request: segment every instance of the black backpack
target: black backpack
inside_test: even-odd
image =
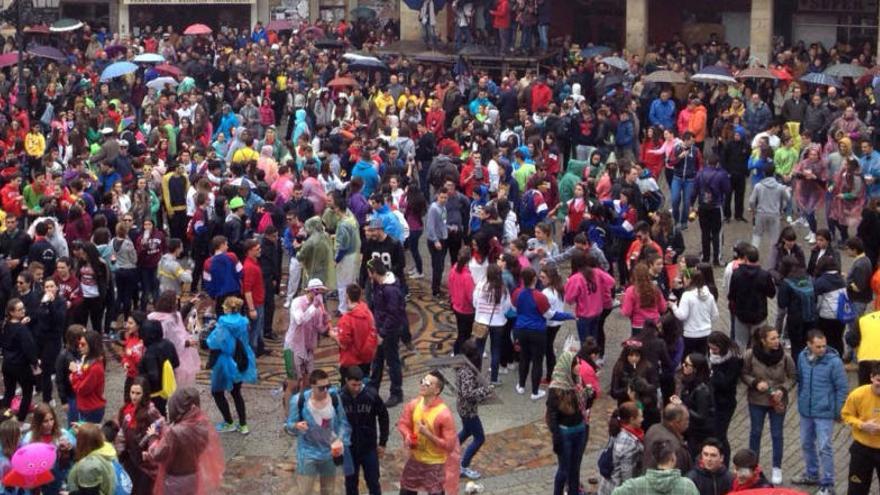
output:
[[[239,372],[243,372],[247,370],[249,364],[249,360],[244,345],[240,339],[236,338],[235,347],[233,357]]]
[[[614,438],[609,438],[608,442],[603,450],[601,451],[597,461],[597,465],[600,475],[607,479],[611,479],[614,469],[613,451],[614,443]]]

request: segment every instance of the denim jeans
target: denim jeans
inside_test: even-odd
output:
[[[483,426],[479,416],[466,417],[461,416],[462,429],[458,434],[458,440],[462,446],[469,437],[473,437],[472,441],[465,449],[461,459],[461,468],[468,468],[474,456],[479,450],[485,442],[485,436]]]
[[[490,326],[489,331],[491,340],[490,347],[490,380],[497,383],[498,379],[499,369],[504,339],[508,338],[508,334],[505,330],[505,326]]]
[[[90,411],[78,410],[79,421],[87,422],[96,424],[101,425],[104,417],[105,411],[103,407],[98,409]]]
[[[390,396],[403,397],[402,386],[402,371],[399,350],[399,332],[395,331],[390,334],[383,336],[383,341],[378,348],[373,363],[372,371],[370,379],[373,383],[377,391],[379,390],[385,365],[387,363],[390,382]]]
[[[148,298],[155,303],[158,297],[159,284],[156,267],[139,267],[138,270],[140,277],[140,307],[141,311],[146,311],[147,301]]]
[[[352,474],[345,476],[345,491],[346,495],[358,495],[359,470],[363,468],[364,477],[369,495],[381,495],[382,492],[379,480],[380,476],[380,468],[377,451],[373,448],[363,452],[352,452],[353,470]]]
[[[769,415],[770,423],[770,429],[772,444],[772,467],[776,467],[781,468],[783,452],[783,430],[785,414],[776,413],[770,406],[766,406],[749,404],[750,423],[749,444],[749,448],[760,455],[760,447],[765,418]]]
[[[255,319],[249,321],[248,332],[249,342],[252,349],[255,353],[260,350],[263,339],[263,335],[265,311],[265,305],[259,305],[256,309],[256,313],[257,315]]]
[[[419,241],[424,230],[411,230],[409,236],[406,241],[407,246],[413,259],[413,263],[416,270],[419,274],[423,274],[423,261],[419,249]]]
[[[685,179],[674,175],[671,186],[671,197],[673,220],[676,225],[686,225],[688,221],[688,216],[694,185],[693,179]]]
[[[457,50],[462,48],[463,46],[471,43],[470,26],[461,26],[455,25],[455,46]]]
[[[824,487],[834,487],[834,456],[833,443],[834,419],[804,417],[800,416],[800,432],[802,448],[806,465],[806,477],[820,480],[820,485]],[[820,476],[820,461],[821,463],[821,479]]]
[[[524,51],[531,51],[532,45],[532,31],[534,30],[534,26],[520,26],[521,32],[521,44],[520,49]]]
[[[563,431],[561,438],[561,445],[559,446],[557,454],[558,466],[554,481],[554,495],[562,495],[566,486],[568,487],[568,494],[575,494],[579,492],[581,464],[583,457],[588,435],[587,427],[585,424],[583,429],[579,429],[575,426],[569,432]]]
[[[578,317],[576,321],[576,326],[579,340],[582,345],[587,337],[598,338],[598,327],[599,317],[587,318]]]
[[[549,24],[539,24],[537,28],[538,32],[540,46],[541,50],[546,51],[549,47]]]

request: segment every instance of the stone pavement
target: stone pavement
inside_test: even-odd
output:
[[[530,495],[550,492],[556,463],[544,421],[544,405],[513,393],[514,375],[501,375],[505,383],[497,390],[501,403],[480,407],[488,441],[474,460],[472,467],[482,472],[485,494]],[[222,435],[228,463],[223,493],[232,494],[250,493],[255,494],[298,493],[294,485],[295,448],[293,439],[281,431],[284,417],[280,398],[272,391],[280,385],[284,373],[280,353],[259,360],[260,384],[244,386],[251,435],[245,437],[234,432]],[[449,354],[455,333],[454,317],[446,301],[436,300],[430,296],[427,279],[411,282],[412,298],[407,310],[417,352],[403,351],[405,397],[412,398],[416,393],[418,380],[429,368],[428,359]],[[593,411],[590,437],[582,471],[584,481],[591,476],[597,476],[596,457],[607,440],[607,422],[613,402],[604,396],[597,401]],[[785,420],[785,452],[783,470],[786,481],[803,470],[795,400]],[[609,317],[607,325],[609,358],[605,371],[601,373],[601,384],[606,388],[610,381],[610,370],[621,342],[629,335],[629,322],[616,311]],[[384,493],[397,493],[397,479],[403,459],[399,435],[393,425],[388,452],[382,463]],[[834,442],[837,474],[837,493],[844,493],[851,438],[847,428],[837,425]],[[740,387],[740,402],[730,430],[731,443],[734,450],[747,446],[749,426],[744,387]],[[121,405],[122,374],[117,363],[110,363],[107,387],[108,413]],[[751,235],[750,225],[735,222],[725,225],[724,253],[730,253],[734,243]],[[320,366],[335,374],[337,356],[334,344],[328,339],[322,339],[318,357]],[[209,393],[207,372],[202,372],[199,378],[204,408],[216,422],[221,419]],[[696,253],[699,249],[699,227],[693,222],[686,233],[687,253]],[[277,334],[283,335],[287,324],[287,312],[281,307],[279,299],[275,325]],[[770,449],[769,425],[763,435],[761,458],[769,472]],[[730,323],[723,294],[718,304],[722,315],[715,329],[727,330]],[[574,328],[567,322],[557,339],[557,348]],[[401,407],[391,410],[392,423],[400,416]],[[450,406],[454,407],[454,394],[449,392],[444,396]],[[776,303],[770,302],[771,316],[768,320],[772,322]],[[769,243],[765,240],[762,257],[769,253]],[[280,350],[280,340],[269,345],[275,351]],[[715,275],[720,286],[722,272],[718,268]],[[807,230],[798,227],[798,234],[801,239]],[[851,262],[844,255],[844,268]],[[880,486],[875,485],[874,493],[880,493]],[[382,396],[388,395],[383,386]]]

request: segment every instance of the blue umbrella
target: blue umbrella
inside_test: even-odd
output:
[[[105,68],[102,73],[100,79],[103,82],[135,72],[139,68],[134,63],[123,61],[114,63]]]
[[[404,0],[404,3],[410,8],[414,10],[419,10],[422,6],[425,0]],[[446,0],[434,0],[434,4],[435,12],[438,13],[442,10],[446,3]]]
[[[165,61],[164,56],[156,53],[144,53],[134,57],[132,61],[136,63],[161,63]]]
[[[842,87],[839,81],[835,78],[831,76],[821,73],[808,73],[799,80],[811,84],[826,86]]]
[[[596,45],[598,46],[591,46],[584,48],[581,52],[582,57],[587,58],[591,58],[596,56],[603,55],[610,53],[612,49],[606,46]]]

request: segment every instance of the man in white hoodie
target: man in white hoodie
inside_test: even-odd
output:
[[[754,225],[752,239],[752,245],[759,249],[763,237],[769,237],[771,243],[779,239],[780,225],[784,207],[790,198],[790,189],[779,183],[774,176],[775,168],[773,164],[769,162],[764,169],[764,178],[752,190],[749,201],[750,209],[754,216]]]

